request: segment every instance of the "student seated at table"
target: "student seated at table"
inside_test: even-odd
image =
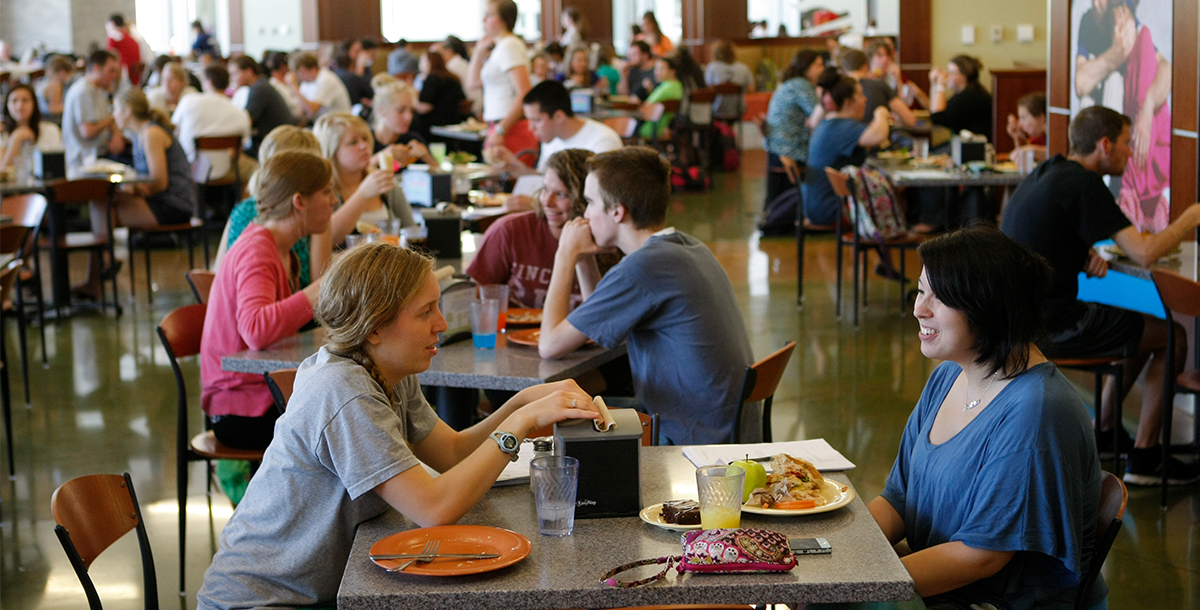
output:
[[[664,225],[670,193],[670,164],[647,147],[628,147],[591,157],[584,189],[587,206],[584,218],[570,221],[563,228],[543,309],[539,352],[543,358],[561,358],[591,339],[610,350],[627,341],[638,406],[661,417],[660,441],[669,444],[734,443],[733,432],[744,371],[753,358],[742,317],[727,276],[709,249],[697,239]],[[617,248],[626,256],[596,284],[576,272],[577,264],[587,264],[597,252]],[[578,276],[584,302],[570,312],[571,291]],[[742,429],[760,429],[756,424]]]
[[[191,174],[191,167],[167,116],[151,107],[141,89],[128,87],[119,92],[114,99],[113,116],[115,129],[131,135],[134,166],[138,174],[151,176],[150,183],[122,185],[112,200],[113,225],[135,228],[151,228],[156,226],[187,223],[196,211],[196,193]],[[87,281],[71,288],[76,295],[97,300],[102,296],[100,252],[93,252],[89,260]],[[93,234],[99,236],[108,236],[108,208],[94,203],[89,206]]]
[[[375,139],[373,152],[378,153],[386,149],[391,153],[395,162],[402,168],[416,161],[434,166],[436,162],[428,151],[424,137],[412,129],[415,109],[418,102],[418,93],[410,85],[398,80],[376,89],[372,107],[373,135]]]
[[[179,61],[172,61],[163,65],[161,72],[161,84],[156,87],[148,88],[145,92],[152,107],[160,109],[169,114],[173,113],[182,99],[187,96],[201,93],[198,89],[189,84],[189,73]]]
[[[1103,278],[1109,266],[1092,248],[1095,242],[1111,238],[1137,263],[1147,268],[1171,251],[1200,224],[1200,205],[1189,205],[1163,232],[1142,234],[1122,212],[1101,176],[1123,174],[1131,155],[1129,118],[1101,105],[1082,109],[1069,126],[1070,156],[1057,155],[1039,165],[1018,187],[1006,205],[1000,229],[1018,242],[1047,258],[1053,269],[1053,284],[1046,302],[1048,333],[1044,351],[1054,358],[1129,358],[1124,368],[1123,393],[1127,394],[1145,368],[1140,422],[1131,448],[1123,427],[1119,446],[1113,447],[1114,401],[1126,399],[1116,395],[1114,382],[1106,380],[1100,412],[1101,431],[1095,442],[1103,454],[1130,452],[1125,482],[1140,485],[1158,485],[1164,469],[1170,484],[1186,484],[1200,481],[1200,466],[1171,459],[1164,467],[1160,439],[1164,374],[1177,375],[1184,367],[1187,343],[1180,325],[1122,308],[1078,301],[1078,274]],[[1165,371],[1167,335],[1173,327],[1178,337],[1175,371]]]
[[[298,285],[302,289],[321,276],[331,261],[332,255],[331,235],[328,231],[302,237],[291,247],[299,262]],[[223,258],[257,215],[257,197],[260,174],[256,171],[248,181],[249,198],[236,205],[231,211],[220,241],[212,267],[213,272],[219,271]],[[259,151],[259,158],[263,164],[277,154],[292,150],[298,150],[320,155],[320,146],[312,132],[292,125],[276,127],[264,138]]]
[[[46,64],[46,77],[40,81],[36,87],[39,108],[46,119],[60,124],[64,107],[64,99],[66,90],[74,74],[74,63],[65,55],[53,55]]]
[[[584,198],[584,184],[587,173],[587,161],[594,153],[581,149],[569,149],[556,152],[547,160],[543,184],[534,210],[504,215],[488,228],[466,273],[479,284],[507,284],[510,288],[510,304],[526,308],[542,308],[546,296],[563,226],[569,221],[583,216],[587,204]],[[599,271],[590,259],[581,263],[579,273],[589,278],[592,285],[599,279]],[[571,289],[571,308],[583,301],[577,284]]]
[[[569,149],[582,149],[597,153],[618,149],[623,145],[620,137],[613,129],[602,123],[589,118],[576,116],[571,106],[570,94],[562,84],[555,81],[545,81],[532,88],[522,99],[524,115],[532,132],[542,145],[536,170],[521,163],[512,152],[501,146],[489,148],[486,153],[493,163],[503,163],[506,171],[516,175],[528,175],[545,171],[549,158],[559,151]]]
[[[321,116],[317,121],[313,130],[321,146],[322,154],[331,161],[334,169],[333,183],[337,206],[331,224],[331,240],[334,245],[342,244],[348,234],[354,231],[356,223],[360,221],[373,224],[386,220],[399,219],[402,227],[415,225],[412,210],[401,188],[395,184],[393,171],[378,169],[376,157],[372,157],[374,140],[368,125],[362,119],[347,112],[332,112]]]
[[[58,126],[48,121],[43,121],[34,91],[30,86],[23,84],[16,84],[5,97],[2,112],[2,125],[0,125],[0,169],[14,166],[20,156],[22,144],[29,143],[34,149],[45,151],[62,151],[62,135]]]
[[[866,54],[856,49],[845,49],[840,56],[840,65],[844,73],[859,82],[863,89],[863,93],[867,100],[863,121],[869,123],[874,114],[875,109],[879,107],[886,107],[899,118],[901,123],[910,127],[916,125],[916,117],[912,110],[884,80],[871,78],[869,61]]]
[[[839,169],[847,165],[860,165],[866,159],[866,150],[884,142],[888,136],[890,113],[887,106],[877,106],[871,121],[867,126],[861,122],[867,101],[860,83],[831,69],[827,69],[818,82],[824,93],[822,102],[826,110],[825,118],[814,130],[809,143],[805,181],[802,187],[805,217],[812,223],[818,225],[834,225],[844,203],[836,194],[825,173],[826,166]]]
[[[417,117],[417,130],[427,142],[431,136],[431,127],[459,124],[465,117],[463,110],[464,104],[467,99],[461,79],[448,69],[443,55],[436,50],[430,50],[420,58],[419,66],[423,78],[420,93],[415,105]]]
[[[607,91],[609,87],[607,80],[602,78],[594,71],[589,68],[589,51],[584,48],[576,48],[570,51],[570,60],[567,66],[567,70],[563,80],[563,85],[571,89],[580,88],[595,88],[601,91]]]
[[[679,77],[680,64],[675,57],[657,58],[655,63],[654,76],[658,83],[648,96],[642,105],[643,116],[649,113],[652,105],[668,101],[682,101],[684,94],[684,86]],[[675,112],[664,112],[658,121],[645,121],[638,128],[639,137],[648,140],[657,136],[662,137],[664,129],[669,128],[675,116]]]
[[[289,151],[276,154],[259,169],[257,196],[258,215],[227,254],[212,284],[201,342],[202,405],[218,441],[232,448],[265,449],[272,439],[275,421],[279,415],[262,375],[223,371],[220,358],[247,349],[261,350],[297,332],[312,319],[321,279],[298,290],[299,261],[290,248],[302,237],[327,230],[333,209],[332,170],[328,162],[319,156],[304,151]]]
[[[1042,307],[1052,274],[1045,260],[987,226],[953,232],[923,244],[919,250],[923,264],[914,311],[920,325],[921,353],[939,361],[905,427],[897,457],[882,494],[867,505],[891,545],[906,540],[909,552],[901,557],[926,607],[964,609],[986,603],[1013,610],[1074,607],[1079,580],[1091,561],[1101,476],[1088,414],[1072,385],[1034,345],[1043,332]],[[1096,604],[1107,592],[1100,579],[1088,601]]]
[[[1035,92],[1023,96],[1018,102],[1017,115],[1009,114],[1007,118],[1007,133],[1013,139],[1014,148],[1009,154],[1009,158],[1017,163],[1020,169],[1025,172],[1032,171],[1033,166],[1026,166],[1028,154],[1032,154],[1034,166],[1047,158],[1046,135],[1046,120],[1047,100],[1045,94]]]
[[[300,365],[287,411],[278,421],[277,434],[237,510],[221,534],[220,545],[197,596],[199,609],[222,608],[333,606],[358,525],[394,508],[420,528],[455,523],[479,502],[514,456],[504,442],[518,443],[532,431],[570,418],[596,418],[590,397],[571,380],[526,388],[477,425],[457,432],[441,421],[422,395],[417,374],[427,369],[438,350],[438,334],[448,327],[438,307],[440,293],[430,258],[377,241],[351,249],[336,261],[324,280],[315,314],[326,331],[326,345]],[[422,463],[442,474],[432,477]]]

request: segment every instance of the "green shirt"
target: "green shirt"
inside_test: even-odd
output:
[[[682,83],[678,80],[669,80],[661,83],[654,89],[644,103],[656,103],[674,100],[682,100],[684,93]],[[658,122],[644,122],[639,129],[639,134],[642,138],[650,139],[670,125],[675,116],[675,112],[665,112]]]

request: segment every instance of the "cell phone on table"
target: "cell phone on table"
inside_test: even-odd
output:
[[[789,545],[794,554],[800,555],[807,554],[828,554],[832,553],[832,548],[828,541],[824,538],[789,538]]]

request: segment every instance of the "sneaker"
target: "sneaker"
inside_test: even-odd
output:
[[[1113,441],[1113,430],[1107,430],[1099,433],[1096,437],[1096,444],[1099,455],[1101,459],[1110,459],[1114,456]],[[1119,439],[1119,453],[1126,456],[1133,447],[1134,442],[1122,426],[1118,431]]]
[[[1163,475],[1162,460],[1162,447],[1157,445],[1146,449],[1135,448],[1130,450],[1127,471],[1123,478],[1125,482],[1132,485],[1147,486],[1161,485]],[[1167,482],[1171,485],[1187,485],[1200,481],[1200,464],[1182,462],[1171,457],[1165,467]]]

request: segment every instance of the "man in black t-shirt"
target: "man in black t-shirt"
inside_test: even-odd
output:
[[[1004,210],[1001,231],[1046,258],[1055,271],[1046,304],[1047,340],[1042,347],[1051,358],[1127,357],[1122,388],[1126,394],[1146,367],[1141,418],[1124,479],[1130,484],[1153,485],[1160,481],[1162,448],[1157,444],[1160,430],[1167,334],[1173,328],[1158,318],[1114,307],[1077,301],[1079,272],[1092,277],[1104,277],[1108,264],[1091,248],[1094,243],[1111,237],[1134,261],[1147,268],[1170,251],[1200,224],[1200,204],[1191,206],[1160,234],[1140,233],[1123,214],[1101,176],[1122,174],[1130,158],[1130,119],[1110,109],[1096,106],[1083,109],[1070,125],[1070,156],[1058,155],[1042,163],[1018,187]],[[1171,460],[1166,466],[1167,478],[1176,485],[1200,481],[1200,466]],[[1110,379],[1104,390],[1100,428],[1112,430],[1114,400],[1120,400]],[[1182,371],[1187,345],[1182,327],[1174,323],[1178,349],[1175,374]],[[1112,433],[1102,433],[1096,440],[1101,452],[1123,451],[1125,447],[1113,447]]]
[[[250,57],[243,55],[231,60],[229,64],[231,80],[238,87],[248,87],[244,100],[238,95],[234,96],[235,105],[242,101],[251,121],[251,141],[245,152],[257,160],[258,150],[263,140],[270,131],[281,125],[294,125],[298,120],[291,112],[286,102],[277,90],[272,86],[255,61]]]
[[[657,84],[654,74],[655,59],[648,44],[638,39],[631,44],[627,54],[627,63],[623,80],[620,84],[621,91],[640,100],[646,100]]]

